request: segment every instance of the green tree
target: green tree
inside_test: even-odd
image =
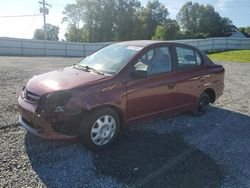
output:
[[[139,0],[78,0],[73,4],[68,4],[65,8],[63,13],[65,16],[62,21],[68,23],[67,33],[65,34],[66,40],[73,41],[80,41],[93,42],[114,41],[119,40],[142,39],[151,39],[154,33],[157,26],[163,24],[167,20],[168,12],[167,8],[157,0],[149,1],[145,7],[142,7]]]
[[[155,34],[152,38],[154,40],[172,40],[177,39],[177,34],[180,30],[180,28],[176,20],[168,19],[161,25],[158,25],[156,29]]]
[[[165,27],[161,25],[158,25],[156,28],[155,34],[152,38],[152,40],[165,40],[166,38],[166,32],[167,32]]]
[[[221,17],[218,12],[215,11],[213,6],[211,5],[203,5],[198,3],[194,3],[190,1],[184,4],[181,9],[178,13],[177,15],[177,19],[179,22],[181,26],[184,31],[190,31],[192,34],[192,38],[197,38],[201,37],[202,38],[206,36],[211,37],[215,37],[228,36],[234,32],[236,28],[232,23],[230,19]]]
[[[250,27],[241,27],[237,29],[239,30],[239,31],[243,33],[246,37],[250,37]]]
[[[71,25],[67,28],[67,32],[65,34],[66,41],[77,42],[83,42],[87,40],[85,39],[89,37],[86,37],[86,33],[83,32],[85,31],[81,28],[77,28],[75,25]]]
[[[42,40],[44,40],[44,30],[42,29],[36,29],[34,32],[33,39]]]
[[[139,1],[135,0],[117,0],[116,8],[115,9],[115,13],[114,17],[116,18],[114,23],[115,39],[116,40],[123,40],[138,39],[142,38],[141,35],[143,35],[141,26],[140,25],[139,15],[138,15],[141,8],[141,5]]]
[[[221,36],[222,34],[220,26],[221,18],[219,14],[220,13],[215,12],[214,7],[210,5],[205,5],[207,6],[202,5],[198,5],[200,6],[199,10],[200,12],[198,18],[197,16],[198,24],[198,33],[196,33],[196,35],[200,35],[200,33],[206,34],[209,36],[207,37]]]
[[[250,27],[246,27],[245,29],[245,33],[247,33],[250,37]]]
[[[82,32],[83,32],[81,28],[83,24],[84,11],[83,10],[78,4],[67,4],[65,8],[64,9],[63,14],[65,15],[62,20],[62,23],[68,23],[67,32],[65,33],[65,37],[67,41],[78,42],[82,42],[84,41],[84,37],[82,36]]]
[[[180,10],[177,15],[177,19],[179,22],[183,30],[189,31],[194,34],[197,34],[199,30],[199,24],[200,10],[200,6],[198,3],[194,3],[190,1],[183,5],[181,9]]]
[[[178,22],[176,20],[168,19],[163,23],[163,25],[166,29],[166,38],[167,40],[171,40],[176,39],[177,32],[181,31],[180,30],[180,28]]]
[[[95,42],[108,41],[112,40],[113,30],[113,26],[115,18],[114,14],[115,8],[115,0],[78,0],[75,4],[67,5],[63,13],[65,16],[62,20],[69,22],[68,27],[68,32],[65,34],[68,36],[77,36],[79,32],[83,36],[78,36],[78,41],[83,40],[87,42]],[[75,37],[67,38],[70,39],[75,39]]]
[[[224,18],[220,18],[220,33],[221,31],[220,35],[217,36],[226,37],[231,36],[233,33],[237,31],[237,28],[235,27],[230,19],[226,17],[222,17]]]
[[[162,4],[157,0],[152,0],[154,1],[148,1],[146,7],[143,7],[140,13],[140,18],[139,16],[142,26],[143,30],[145,31],[144,35],[144,39],[151,39],[154,34],[155,30],[158,25],[162,25],[166,21],[169,14],[168,9]]]
[[[71,26],[75,26],[78,30],[82,24],[82,22],[84,15],[84,10],[77,4],[67,4],[65,8],[64,9],[63,14],[65,15],[62,20],[62,23],[66,22]]]
[[[59,39],[58,35],[59,33],[59,27],[57,26],[55,26],[51,24],[46,24],[46,40],[51,40],[58,41]],[[40,29],[36,29],[34,33],[33,39],[42,40],[44,40],[44,28]]]

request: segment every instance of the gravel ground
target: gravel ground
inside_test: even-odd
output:
[[[69,143],[43,140],[28,133],[17,125],[17,99],[16,95],[27,81],[33,75],[73,64],[77,62],[79,58],[0,57],[0,90],[1,94],[0,103],[0,187],[133,187],[243,187],[250,187],[250,165],[249,161],[250,151],[250,63],[234,63],[220,62],[226,69],[225,85],[226,85],[224,94],[210,109],[203,117],[196,117],[186,114],[169,118],[161,118],[141,123],[133,129],[127,130],[123,136],[110,148],[101,152],[91,153],[78,143]]]

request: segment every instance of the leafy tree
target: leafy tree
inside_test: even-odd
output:
[[[230,19],[226,17],[222,17],[224,18],[220,18],[220,25],[219,29],[221,33],[219,33],[221,34],[217,36],[220,36],[227,37],[231,35],[238,30],[237,29],[236,27],[235,27]]]
[[[63,20],[69,21],[68,30],[67,36],[75,36],[79,33],[84,34],[84,37],[78,37],[79,41],[83,40],[87,42],[95,42],[108,41],[112,40],[113,30],[113,25],[115,17],[114,16],[115,4],[115,0],[79,0],[75,2],[77,3],[70,6],[66,6],[64,12],[65,16]],[[83,26],[80,28],[84,31],[79,32],[81,22]],[[76,17],[74,14],[75,11],[78,12]],[[71,40],[72,38],[67,37]]]
[[[36,29],[34,32],[33,39],[42,40],[44,40],[44,30],[42,29]]]
[[[162,25],[166,21],[169,14],[168,9],[162,4],[157,0],[152,0],[154,1],[148,1],[148,2],[145,8],[144,6],[140,13],[140,19],[142,26],[143,30],[145,31],[144,35],[145,35],[144,39],[151,39],[152,35],[153,36],[157,26],[160,25]]]
[[[202,5],[198,5],[200,6],[199,10],[200,12],[198,18],[197,16],[198,24],[198,33],[194,33],[197,35],[198,35],[201,33],[206,34],[206,32],[209,37],[217,36],[221,36],[222,34],[220,28],[221,17],[220,17],[219,13],[215,12],[214,7],[210,5],[205,5],[207,6]]]
[[[80,6],[85,10],[84,21],[85,19],[84,28],[89,35],[89,41],[92,42],[112,41],[114,33],[113,24],[114,24],[115,16],[114,12],[115,10],[115,1],[113,0],[84,0],[80,1],[79,0]]]
[[[250,37],[250,27],[241,27],[239,28],[238,28],[240,32],[242,32],[246,37]]]
[[[177,19],[182,27],[182,29],[186,31],[190,31],[192,33],[192,37],[202,36],[215,37],[228,36],[234,32],[236,28],[232,23],[230,19],[221,17],[218,12],[215,11],[213,6],[211,5],[202,5],[198,3],[194,3],[190,1],[184,4],[181,9],[177,15]]]
[[[200,6],[198,3],[194,3],[190,1],[183,5],[181,9],[180,10],[177,15],[177,19],[182,27],[183,30],[189,31],[194,34],[198,33],[199,29],[199,24],[200,10]]]
[[[166,38],[166,32],[167,32],[165,27],[161,25],[158,25],[156,29],[155,34],[152,38],[152,40],[165,40]]]
[[[166,29],[166,39],[169,39],[167,40],[171,39],[174,40],[172,39],[176,39],[177,32],[181,31],[180,30],[180,28],[178,22],[176,20],[168,19],[167,18],[166,22],[163,23],[163,25]]]
[[[140,25],[139,14],[138,16],[140,9],[141,11],[141,5],[139,1],[137,0],[118,0],[116,6],[115,13],[114,17],[116,18],[114,23],[115,39],[116,40],[123,40],[138,39],[142,38],[141,35],[143,31]]]
[[[46,24],[46,40],[51,40],[58,41],[59,39],[58,35],[59,33],[59,27],[57,26],[55,26],[51,24]],[[42,40],[44,40],[44,28],[40,29],[36,29],[34,33],[33,39]]]
[[[250,37],[250,27],[246,27],[245,29],[245,33],[247,33]]]
[[[97,42],[108,41],[120,40],[143,39],[151,39],[157,26],[165,22],[168,15],[168,11],[166,7],[157,0],[151,1],[147,3],[146,7],[142,7],[139,0],[77,0],[76,3],[67,5],[63,13],[65,16],[62,21],[68,23],[68,27],[67,32],[65,36],[66,40],[75,41]]]
[[[78,28],[74,25],[70,25],[72,26],[68,27],[67,32],[65,34],[66,41],[77,42],[84,42],[86,37],[84,37],[83,31],[84,33],[83,29],[79,28]]]
[[[166,7],[157,0],[151,1],[147,3],[146,7],[142,7],[139,0],[77,0],[76,3],[67,5],[63,13],[65,16],[62,21],[68,23],[67,33],[65,34],[66,40],[72,41],[76,41],[97,42],[119,40],[142,39],[149,39],[152,37],[157,26],[165,22],[168,15],[168,11]]]
[[[78,30],[80,27],[81,24],[82,26],[82,22],[84,15],[84,10],[79,6],[77,5],[79,4],[67,4],[65,8],[64,9],[63,14],[65,14],[65,15],[62,20],[62,24],[64,22],[68,22],[70,26],[73,26],[77,28]]]
[[[162,25],[158,25],[156,29],[155,34],[152,38],[154,40],[171,40],[176,39],[177,35],[177,34],[180,30],[180,28],[176,20],[167,19]]]

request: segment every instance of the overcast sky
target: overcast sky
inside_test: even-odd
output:
[[[25,17],[5,17],[5,16],[28,15],[35,14],[39,14],[39,10],[40,6],[37,0],[1,0],[0,5],[0,37],[30,38],[34,37],[33,36],[34,30],[43,26],[43,16]],[[212,4],[222,17],[229,17],[237,27],[241,27],[250,26],[250,0],[200,0],[195,2],[206,4]],[[48,3],[52,5],[49,15],[47,17],[47,22],[60,27],[60,32],[59,37],[60,39],[64,38],[64,34],[67,26],[66,24],[62,24],[61,21],[63,16],[62,12],[66,4],[76,2],[73,0],[47,0]],[[188,0],[160,0],[168,9],[170,13],[170,17],[175,18],[177,13],[181,7]],[[147,0],[141,0],[142,4],[146,4]]]

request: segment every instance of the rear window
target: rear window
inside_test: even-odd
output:
[[[194,50],[190,48],[176,47],[176,51],[178,60],[178,68],[180,69],[184,69],[199,66],[202,64],[202,60],[200,55],[199,54],[199,53]]]

